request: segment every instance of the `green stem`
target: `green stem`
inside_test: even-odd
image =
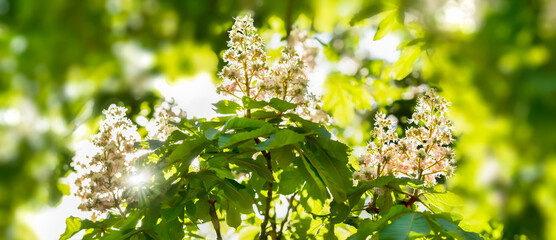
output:
[[[282,239],[284,232],[284,228],[286,223],[287,223],[289,216],[291,209],[292,211],[293,206],[293,202],[297,194],[297,192],[296,192],[290,197],[289,202],[288,208],[286,214],[286,215],[283,221],[281,222],[280,231],[278,234],[277,239]]]
[[[216,200],[208,200],[208,201],[210,204],[210,211],[211,221],[215,230],[217,236],[217,240],[222,240],[222,236],[220,230],[220,222],[216,212],[215,205]]]
[[[267,196],[266,195],[265,205],[265,209],[263,222],[261,224],[261,233],[259,239],[267,239],[266,227],[267,227],[270,217],[270,213],[271,203],[273,196],[273,181],[268,181],[267,183],[268,187]],[[273,170],[272,165],[271,156],[268,152],[264,151],[261,151],[266,160],[268,169],[272,174]],[[275,221],[272,225],[272,229],[270,234],[273,240],[277,239],[276,238],[276,228]],[[257,144],[260,143],[260,140],[256,138],[255,141]]]
[[[120,203],[119,198],[117,198],[113,191],[111,192],[114,199],[114,203],[116,204],[117,208],[120,213],[120,214],[124,220],[124,221],[127,220],[125,213],[122,209],[120,205]]]

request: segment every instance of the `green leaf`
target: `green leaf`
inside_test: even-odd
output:
[[[393,74],[394,79],[399,80],[403,79],[412,72],[413,65],[417,59],[421,54],[421,49],[420,44],[416,44],[418,45],[413,45],[405,47],[401,55],[398,59],[393,65],[391,70]]]
[[[245,96],[243,97],[242,98],[242,102],[245,109],[249,109],[262,108],[266,106],[268,106],[269,103],[264,101],[256,101]]]
[[[183,228],[183,223],[182,223],[177,219],[174,220],[169,222],[168,224],[168,228],[170,239],[183,239],[185,235],[185,232]]]
[[[277,164],[278,168],[283,169],[285,169],[296,157],[296,156],[293,150],[292,146],[287,146],[283,147],[270,150],[271,157]]]
[[[370,189],[370,188],[377,187],[389,186],[394,188],[398,188],[399,185],[409,185],[413,187],[416,187],[421,186],[425,183],[422,181],[406,177],[398,178],[392,175],[386,175],[388,176],[384,176],[378,177],[378,178],[371,181],[366,182],[362,182],[361,185],[366,186]]]
[[[58,181],[57,186],[57,187],[63,195],[69,196],[71,194],[70,187],[68,184],[59,183]]]
[[[303,177],[298,169],[288,169],[281,173],[278,184],[278,193],[285,195],[293,194],[296,190],[302,186],[304,182],[305,182]]]
[[[250,170],[257,173],[258,175],[262,177],[268,181],[274,181],[272,174],[269,170],[266,165],[261,164],[261,163],[249,158],[243,159],[232,158],[229,161],[239,166]]]
[[[278,116],[277,112],[274,111],[258,110],[251,113],[251,117],[254,119],[264,119],[273,118],[277,118]]]
[[[285,112],[292,109],[294,109],[298,106],[296,104],[292,103],[276,98],[272,98],[269,102],[269,106],[281,112]]]
[[[332,201],[330,204],[330,212],[332,217],[331,217],[330,221],[332,224],[336,224],[342,222],[347,218],[350,213],[351,208],[341,202]]]
[[[208,144],[207,138],[201,137],[192,137],[186,139],[179,145],[174,150],[167,159],[168,162],[172,163],[178,160],[180,160],[188,166],[194,158],[198,156],[205,148]]]
[[[239,206],[243,212],[248,212],[252,209],[252,205],[254,201],[245,189],[240,189],[233,184],[228,181],[222,181],[220,185],[221,188],[223,189],[226,196],[230,200],[238,204],[238,208]],[[239,185],[242,185],[237,182],[235,182]]]
[[[392,31],[398,22],[399,13],[397,9],[393,9],[384,12],[385,15],[381,22],[379,23],[377,31],[374,36],[373,41],[379,40],[383,38],[385,36]]]
[[[65,240],[70,238],[75,234],[81,230],[81,219],[79,218],[74,217],[70,217],[66,219],[66,229],[64,233],[60,236],[60,240]]]
[[[363,110],[371,108],[372,97],[362,84],[352,77],[335,74],[330,74],[325,82],[324,87],[326,93],[323,97],[323,110],[331,112],[338,125],[345,127],[351,123],[355,114],[355,109]]]
[[[173,131],[168,138],[167,141],[168,142],[172,143],[177,141],[182,140],[190,136],[181,131]]]
[[[351,174],[346,165],[348,161],[347,155],[349,148],[345,145],[339,142],[323,138],[308,138],[308,139],[302,148],[303,154],[307,160],[316,171],[320,179],[322,179],[329,191],[334,196],[335,200],[343,202],[347,199],[346,193],[351,186]]]
[[[325,129],[323,132],[323,128],[318,124],[304,119],[296,114],[290,113],[286,113],[288,114],[283,114],[284,117],[286,117],[293,123],[301,129],[299,130],[304,130],[304,135],[311,134],[315,134],[320,133],[324,135],[322,136],[326,136],[327,131]]]
[[[348,200],[350,207],[354,207],[360,200],[362,195],[367,191],[373,188],[378,187],[388,186],[392,188],[399,189],[401,185],[408,185],[412,187],[416,187],[423,186],[424,182],[415,179],[403,177],[404,178],[397,178],[391,174],[387,176],[382,176],[370,181],[360,181],[357,187],[351,189],[348,193]]]
[[[143,232],[151,238],[155,240],[162,240],[164,239],[160,237],[155,231],[148,229],[144,229]]]
[[[145,215],[143,219],[142,220],[142,226],[152,226],[156,225],[161,213],[161,208],[160,210],[161,204],[161,199],[159,198],[154,198],[154,200],[150,201],[148,206],[149,207],[145,209]]]
[[[212,129],[207,129],[204,134],[204,135],[208,140],[212,140],[216,139],[216,138],[220,132],[218,129],[216,129],[210,128]]]
[[[462,230],[461,228],[454,223],[448,220],[441,218],[434,218],[434,221],[439,224],[442,228],[443,231],[446,232],[453,237],[457,239],[472,240],[479,240],[483,239],[479,234]]]
[[[370,5],[365,6],[357,13],[352,17],[350,21],[350,25],[353,25],[367,18],[369,18],[381,12],[383,8],[381,3],[380,2],[368,1],[363,2],[368,4]]]
[[[392,195],[392,190],[388,189],[386,189],[384,193],[384,194],[378,196],[376,201],[377,207],[378,207],[380,211],[388,211],[394,204],[394,199]]]
[[[397,205],[393,207],[387,212],[381,212],[380,218],[377,220],[371,221],[373,220],[366,220],[362,221],[356,233],[349,237],[350,240],[363,240],[367,238],[367,236],[373,235],[374,232],[383,228],[388,222],[390,220],[411,212],[409,209],[401,205]]]
[[[443,212],[449,212],[455,207],[462,206],[463,202],[462,198],[455,194],[450,192],[446,192],[444,193],[430,193],[425,195],[427,205],[428,205]]]
[[[300,171],[307,182],[304,188],[311,191],[311,197],[323,200],[328,196],[328,192],[326,189],[325,183],[319,174],[315,167],[311,162],[306,156],[302,156],[300,162],[303,164],[298,164],[297,166]]]
[[[236,112],[242,108],[239,104],[233,101],[226,100],[222,100],[212,105],[216,107],[214,110],[216,113],[225,114],[236,114]]]
[[[231,129],[250,129],[250,130],[259,128],[270,125],[270,124],[264,121],[247,118],[233,117],[227,121],[223,128],[223,132],[224,131]]]
[[[255,147],[255,149],[260,151],[264,150],[268,150],[282,147],[288,145],[297,143],[302,141],[306,138],[304,136],[293,131],[288,129],[281,129],[283,130],[279,130],[268,139],[266,141],[262,142]]]
[[[390,239],[399,240],[412,239],[416,237],[426,236],[430,233],[431,229],[427,220],[424,216],[419,213],[410,213],[399,218],[394,221],[379,232],[379,239]]]
[[[137,149],[147,149],[152,150],[156,149],[160,147],[164,144],[164,142],[159,140],[148,140],[144,141],[136,142],[134,144],[134,148]],[[179,132],[178,130],[177,132]]]
[[[235,204],[230,204],[228,210],[226,214],[226,221],[227,225],[231,227],[236,228],[241,225],[241,216],[240,212],[236,209]]]
[[[252,131],[236,133],[234,134],[223,134],[219,136],[219,138],[218,143],[219,147],[228,147],[237,143],[239,143],[248,140],[252,140],[258,137],[266,137],[270,135],[275,132],[276,129],[269,124],[267,124],[262,126],[262,127]]]
[[[206,220],[210,218],[209,213],[210,208],[210,204],[207,199],[203,199],[205,198],[197,200],[194,205],[189,205],[190,209],[191,207],[190,211],[193,212],[193,216],[197,219],[201,219]]]

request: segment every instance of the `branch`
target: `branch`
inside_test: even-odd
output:
[[[125,212],[123,211],[120,205],[120,201],[119,200],[116,196],[112,190],[111,193],[114,199],[114,202],[117,207],[117,208],[119,211],[124,221],[127,220]]]
[[[215,205],[216,200],[208,200],[208,201],[210,204],[210,211],[211,221],[215,230],[217,236],[217,240],[222,240],[222,236],[220,230],[220,221],[218,217],[216,212]]]
[[[267,238],[266,227],[270,218],[270,213],[271,203],[273,195],[273,181],[269,181],[267,182],[268,186],[268,189],[265,204],[265,209],[263,222],[261,224],[261,233],[259,237],[260,240],[266,240]],[[261,151],[261,152],[265,158],[267,163],[267,167],[268,169],[271,173],[273,172],[272,167],[271,155],[266,151]],[[276,240],[276,231],[275,220],[272,225],[273,227],[271,231],[271,235],[272,239]],[[255,142],[259,145],[260,141],[258,138],[254,138]]]
[[[286,223],[287,223],[290,211],[291,211],[293,206],[293,202],[297,194],[297,192],[296,192],[290,197],[289,202],[288,208],[286,214],[286,215],[283,221],[281,222],[280,231],[278,234],[277,239],[282,239],[284,232],[284,228]]]

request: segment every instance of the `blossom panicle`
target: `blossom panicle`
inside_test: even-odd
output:
[[[425,181],[426,186],[432,186],[436,184],[436,177],[441,175],[449,177],[453,174],[453,164],[455,157],[454,151],[449,146],[454,140],[451,132],[453,128],[451,121],[446,116],[449,104],[446,99],[437,95],[434,89],[429,89],[423,96],[419,98],[415,113],[409,121],[416,125],[405,130],[405,137],[399,139],[395,130],[396,126],[382,113],[377,113],[375,120],[375,126],[372,131],[374,141],[368,144],[368,152],[362,155],[359,161],[361,169],[354,174],[354,179],[368,181],[380,176],[391,175],[398,177],[408,177]]]

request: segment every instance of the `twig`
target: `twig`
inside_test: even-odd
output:
[[[270,217],[270,213],[271,203],[273,196],[273,181],[268,181],[267,183],[268,187],[267,196],[266,195],[265,205],[265,209],[263,222],[261,224],[261,232],[259,238],[260,240],[264,239],[266,240],[267,235],[266,231],[266,227],[268,224]],[[269,170],[272,174],[273,170],[272,165],[271,156],[268,152],[263,150],[261,152],[264,158],[266,159],[268,171]],[[276,240],[276,228],[275,219],[272,224],[271,222],[272,227],[271,234],[272,239]],[[258,144],[260,143],[260,139],[256,138],[253,140]]]
[[[111,192],[114,199],[114,203],[116,204],[117,208],[119,211],[121,215],[125,222],[126,219],[127,220],[125,213],[122,209],[120,205],[120,201],[119,200],[116,196],[113,191]]]
[[[282,222],[281,221],[280,231],[278,234],[277,239],[282,239],[284,232],[284,228],[286,223],[287,223],[290,212],[291,211],[293,206],[293,202],[297,194],[297,192],[296,192],[290,197],[289,202],[288,208],[286,212],[286,215]]]
[[[208,201],[210,204],[210,211],[211,221],[212,223],[217,236],[217,240],[222,240],[222,236],[220,230],[220,222],[216,212],[215,205],[216,200],[208,200]]]

